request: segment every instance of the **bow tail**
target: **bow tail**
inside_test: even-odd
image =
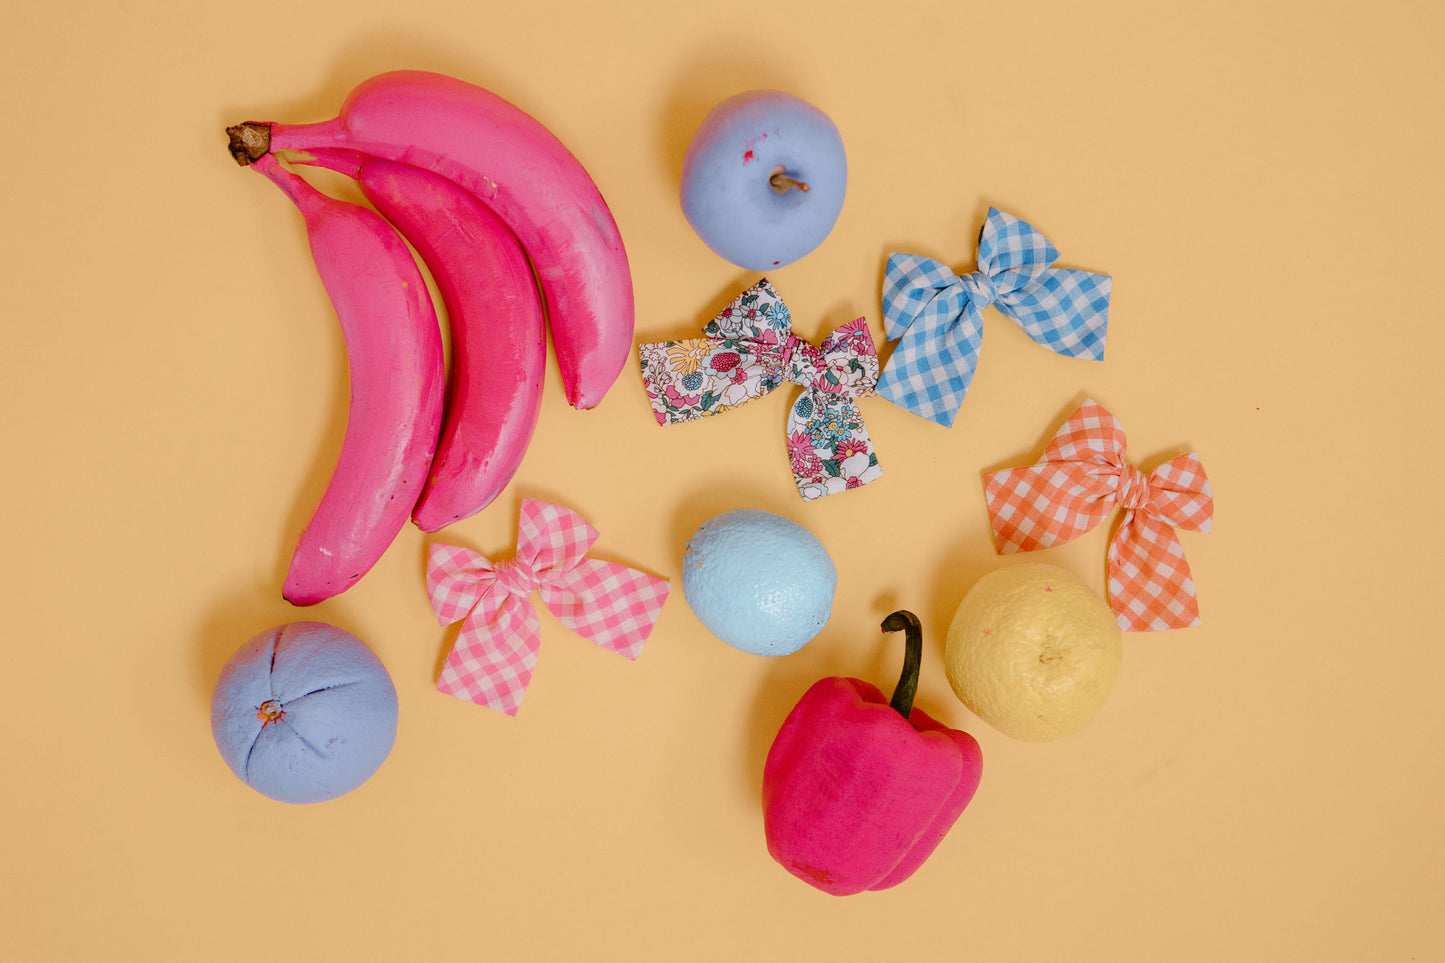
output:
[[[787,429],[788,453],[799,491],[805,501],[861,486],[881,476],[882,472],[859,408],[851,397],[814,388],[805,390],[789,410]]]
[[[952,425],[973,378],[980,352],[982,336],[982,311],[972,300],[968,300],[957,317],[933,311],[919,316],[904,332],[880,377],[877,388],[878,395],[912,412],[946,427]]]
[[[540,631],[536,614],[525,600],[508,596],[490,617],[479,606],[464,622],[456,644],[448,655],[437,683],[437,691],[515,716],[535,667],[540,646]]]
[[[1179,538],[1171,525],[1145,511],[1132,511],[1127,514],[1111,542],[1108,557],[1109,602],[1123,631],[1156,631],[1197,626],[1201,622],[1192,574]]]
[[[667,580],[616,563],[584,558],[574,567],[544,582],[539,588],[543,602],[562,624],[598,645],[631,659],[637,658],[659,615],[671,587]]]

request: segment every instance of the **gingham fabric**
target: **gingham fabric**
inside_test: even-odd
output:
[[[1121,628],[1127,631],[1165,630],[1199,625],[1200,617],[1192,575],[1175,529],[1208,533],[1212,525],[1213,492],[1198,456],[1193,452],[1177,457],[1146,475],[1125,460],[1126,439],[1122,427],[1108,411],[1091,400],[1084,403],[1059,429],[1037,465],[984,473],[987,506],[999,554],[1023,552],[1066,543],[1091,529],[1122,506],[1124,517],[1109,545],[1107,572],[1109,602]]]
[[[704,338],[640,344],[639,356],[645,388],[659,425],[677,424],[726,411],[767,394],[786,381],[804,388],[790,408],[786,425],[788,454],[799,492],[805,501],[861,486],[882,475],[856,399],[873,395],[878,381],[878,357],[864,318],[838,326],[818,347],[794,336],[789,308],[764,277],[737,298],[704,328]]]
[[[564,625],[603,647],[635,660],[658,617],[669,591],[669,581],[617,564],[585,558],[599,533],[579,515],[561,506],[533,499],[523,499],[516,557],[496,564],[476,551],[439,543],[430,544],[426,585],[435,614],[443,626],[465,620],[436,685],[439,691],[515,716],[536,664],[540,643],[539,620],[529,598],[538,589],[544,604]]]
[[[952,426],[973,377],[981,348],[983,308],[991,304],[1025,331],[1033,341],[1059,354],[1093,360],[1103,359],[1112,278],[1083,271],[1051,268],[1060,255],[1042,234],[1020,219],[991,208],[980,234],[976,272],[960,276],[937,260],[906,254],[890,254],[886,266],[882,297],[886,338],[899,341],[878,384],[878,395],[943,426]]]

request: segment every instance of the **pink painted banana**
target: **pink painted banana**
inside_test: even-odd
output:
[[[432,532],[480,511],[499,495],[517,471],[532,436],[538,413],[546,364],[543,308],[529,262],[513,232],[481,202],[454,182],[419,168],[348,151],[323,149],[312,152],[285,151],[285,159],[326,167],[357,179],[366,199],[413,245],[433,275],[445,305],[452,335],[453,365],[441,432],[431,470],[411,517],[422,530]]]
[[[345,591],[374,565],[404,525],[420,493],[430,467],[440,425],[444,388],[444,361],[439,325],[424,281],[409,251],[394,229],[368,208],[327,197],[300,177],[282,167],[272,155],[256,159],[253,166],[280,187],[303,213],[315,265],[336,311],[345,338],[350,376],[350,408],[341,453],[326,491],[297,545],[282,593],[296,605],[312,605]]]
[[[624,245],[610,211],[585,169],[557,138],[531,116],[484,89],[444,75],[419,71],[397,71],[372,77],[351,92],[336,119],[310,124],[247,124],[232,128],[233,152],[239,161],[253,160],[269,149],[311,151],[326,147],[356,150],[389,160],[418,166],[450,179],[483,201],[516,233],[536,269],[545,298],[554,347],[568,402],[579,409],[596,406],[620,374],[631,350],[634,319],[633,291]]]

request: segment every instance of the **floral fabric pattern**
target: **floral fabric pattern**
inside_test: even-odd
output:
[[[704,338],[642,344],[639,348],[642,375],[651,406],[660,425],[676,424],[720,413],[767,394],[786,381],[804,388],[789,410],[786,428],[787,451],[801,496],[806,500],[862,486],[882,475],[856,400],[875,394],[880,364],[865,318],[842,324],[818,347],[794,336],[788,308],[764,277],[742,294],[704,328]]]

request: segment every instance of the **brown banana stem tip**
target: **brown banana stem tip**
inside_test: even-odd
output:
[[[270,152],[270,140],[271,128],[269,124],[249,122],[226,128],[229,139],[228,150],[240,166],[246,166]]]

